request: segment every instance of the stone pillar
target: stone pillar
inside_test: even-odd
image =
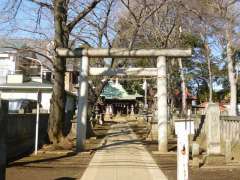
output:
[[[167,115],[168,111],[167,102],[167,88],[166,69],[166,57],[162,56],[161,56],[157,58],[157,66],[158,70],[157,81],[157,98],[158,122],[158,150],[161,152],[166,152],[168,151],[168,147],[167,128]]]
[[[200,163],[199,154],[200,154],[199,149],[200,149],[199,144],[198,144],[195,142],[193,142],[192,145],[192,166],[195,168],[199,168]]]
[[[109,110],[110,115],[112,116],[113,114],[113,109],[112,105],[110,105]]]
[[[106,111],[104,116],[104,120],[109,120],[110,118],[110,106],[108,105],[106,105]]]
[[[87,119],[87,114],[88,96],[88,81],[87,77],[88,75],[88,71],[89,61],[87,56],[82,56],[82,58],[80,62],[80,67],[79,82],[78,101],[78,107],[77,126],[77,137],[76,148],[77,152],[78,152],[84,149],[84,145],[86,138]]]
[[[7,121],[6,117],[8,110],[7,106],[7,102],[5,101],[0,101],[0,180],[4,180],[5,179],[6,165],[6,152],[7,154],[6,147],[6,139],[7,131]]]
[[[107,105],[106,109],[106,113],[109,114],[110,114],[110,105]]]
[[[221,153],[220,144],[220,110],[218,104],[209,103],[207,109],[206,115],[207,131],[207,151],[208,155],[215,154],[219,154]]]
[[[132,116],[136,115],[134,113],[134,105],[131,105],[131,111],[130,115]]]
[[[206,126],[207,144],[207,156],[208,154],[207,160],[207,164],[212,165],[218,164],[224,162],[224,156],[221,155],[220,134],[221,136],[220,129],[220,112],[219,105],[217,105],[219,104],[209,103],[207,108],[206,115]]]
[[[129,106],[127,104],[127,117],[129,114]]]
[[[153,114],[153,116],[150,122],[151,130],[151,132],[150,132],[148,137],[147,138],[148,140],[153,141],[157,141],[158,139],[158,124],[157,115],[157,111],[154,111]]]
[[[115,116],[120,117],[121,115],[121,113],[120,104],[118,104],[116,105],[117,115]]]
[[[231,148],[232,145],[231,140],[227,139],[226,138],[225,145],[225,158],[226,162],[230,162],[232,159],[232,146]]]

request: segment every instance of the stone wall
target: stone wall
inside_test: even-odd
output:
[[[8,114],[7,132],[7,158],[10,159],[14,158],[24,153],[29,152],[34,149],[35,135],[36,114]],[[43,144],[47,137],[48,116],[50,115],[46,114],[40,114],[39,123],[39,144]]]
[[[8,106],[6,101],[0,101],[0,179],[3,180],[5,179],[5,175],[6,161],[6,124],[7,126],[6,112],[8,112],[7,108]]]

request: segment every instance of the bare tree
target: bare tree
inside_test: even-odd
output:
[[[219,42],[222,47],[222,51],[226,53],[226,60],[228,73],[228,77],[230,88],[230,108],[229,115],[237,115],[237,85],[236,74],[235,70],[236,60],[235,56],[238,49],[238,44],[239,44],[238,40],[239,26],[239,18],[240,14],[238,10],[240,6],[240,2],[237,0],[215,0],[211,1],[195,1],[192,4],[198,5],[194,7],[188,3],[185,3],[184,7],[190,11],[201,19],[205,21],[212,29],[212,38]]]
[[[36,5],[35,14],[33,14],[34,19],[36,25],[34,29],[21,29],[21,30],[30,32],[34,34],[42,33],[37,30],[41,29],[40,27],[41,19],[44,15],[48,16],[51,21],[53,28],[53,35],[51,38],[54,42],[54,51],[58,48],[68,48],[70,44],[70,35],[79,22],[83,20],[102,0],[89,0],[84,1],[80,0],[73,1],[69,0],[49,0],[45,1],[39,0],[29,0],[21,1],[23,0],[11,1],[9,0],[9,4],[12,6],[8,6],[8,13],[12,12],[10,18],[5,19],[9,22],[12,20],[16,19],[17,15],[22,7],[24,10],[26,4],[32,3]],[[66,97],[64,81],[66,66],[66,59],[58,56],[55,52],[53,57],[54,79],[53,90],[51,102],[51,106],[50,111],[48,132],[50,140],[53,144],[60,144],[64,139],[63,131],[63,127],[65,119],[65,107]]]
[[[121,0],[121,1],[125,8],[127,8],[129,14],[131,18],[129,19],[131,24],[132,24],[131,35],[128,47],[130,49],[132,49],[136,40],[137,35],[140,29],[146,22],[148,20],[165,4],[166,0],[146,1],[147,0],[135,1],[125,0]]]
[[[136,47],[168,48],[184,47],[181,43],[181,33],[179,32],[179,28],[184,25],[181,20],[184,16],[180,9],[177,7],[179,6],[178,2],[172,1],[161,1],[156,6],[156,1],[148,1],[148,7],[152,8],[150,12],[145,12],[146,7],[145,9],[140,8],[147,5],[145,1],[133,1],[131,5],[128,1],[123,1],[124,6],[129,10],[129,14],[121,18],[119,24],[121,30],[121,26],[125,31],[118,34],[118,43],[123,46],[128,46],[129,48]],[[186,87],[184,75],[183,70],[183,65],[181,60],[179,59],[180,76],[182,84],[181,88],[183,98],[182,99],[182,110],[186,109]],[[169,97],[172,99],[171,102],[174,102],[172,93],[173,95],[177,87],[172,85],[177,81],[168,81],[173,83],[168,87]],[[169,63],[168,66],[169,74],[173,74],[174,68],[171,66],[176,66],[175,62],[174,64]],[[152,66],[156,66],[155,60],[150,60]],[[184,33],[186,32],[186,28],[184,28]],[[124,43],[128,41],[128,44]],[[151,7],[154,5],[155,8]]]

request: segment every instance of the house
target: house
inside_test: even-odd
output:
[[[8,74],[13,74],[11,73],[16,72],[16,64],[15,64],[17,57],[17,51],[9,48],[0,48],[0,84],[2,84],[6,83]]]
[[[37,93],[39,89],[42,93],[42,111],[46,112],[50,112],[50,102],[52,95],[52,87],[54,79],[53,69],[53,65],[51,61],[51,47],[52,43],[48,41],[25,39],[1,39],[0,44],[0,92],[1,98],[11,100],[12,108],[13,113],[14,109],[23,107],[27,100],[33,105],[37,98]],[[75,88],[78,83],[79,69],[79,59],[68,59],[66,64],[65,83],[65,90],[67,94],[66,111],[74,111],[75,107],[75,101],[77,97],[77,89]]]
[[[54,78],[53,71],[53,66],[52,62],[47,59],[46,57],[52,58],[52,55],[50,53],[52,44],[48,41],[39,40],[23,39],[1,39],[0,44],[0,84],[5,84],[7,81],[7,76],[10,74],[23,74],[27,77],[32,81],[41,82],[45,80],[51,82],[52,82]],[[75,88],[78,83],[78,79],[79,71],[78,73],[79,61],[76,59],[68,59],[66,64],[65,83],[65,90],[72,92],[76,94],[77,89]],[[32,51],[23,50],[25,49],[29,49]]]
[[[31,81],[27,82],[22,81],[23,79],[22,75],[10,75],[16,77],[12,78],[14,77],[9,78],[8,76],[8,82],[5,84],[0,84],[1,99],[13,101],[13,102],[17,100],[20,103],[22,102],[21,100],[37,101],[37,97],[38,91],[40,91],[42,95],[41,107],[41,111],[49,113],[50,111],[50,106],[51,102],[50,102],[52,95],[52,88],[53,88],[52,84],[45,82],[44,83],[36,82]],[[65,92],[67,93],[65,112],[74,112],[76,108],[76,97],[73,93],[69,92]],[[20,107],[20,104],[16,105],[16,101],[14,105],[13,103],[13,106],[18,107]],[[14,107],[10,107],[11,109]]]
[[[18,74],[22,74],[26,77],[28,77],[35,81],[36,80],[41,82],[43,78],[44,77],[42,76],[47,77],[49,70],[45,65],[46,63],[43,62],[37,58],[35,53],[31,52],[17,52],[19,51],[12,49],[14,48],[0,48],[0,84],[6,84],[8,75]]]

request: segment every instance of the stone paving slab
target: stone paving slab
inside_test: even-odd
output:
[[[135,180],[167,180],[167,178],[155,162],[149,153],[138,139],[135,134],[126,122],[121,122],[123,123],[113,125],[108,134],[109,134],[105,139],[105,145],[101,149],[97,150],[88,167],[80,180],[128,180],[126,179]]]

